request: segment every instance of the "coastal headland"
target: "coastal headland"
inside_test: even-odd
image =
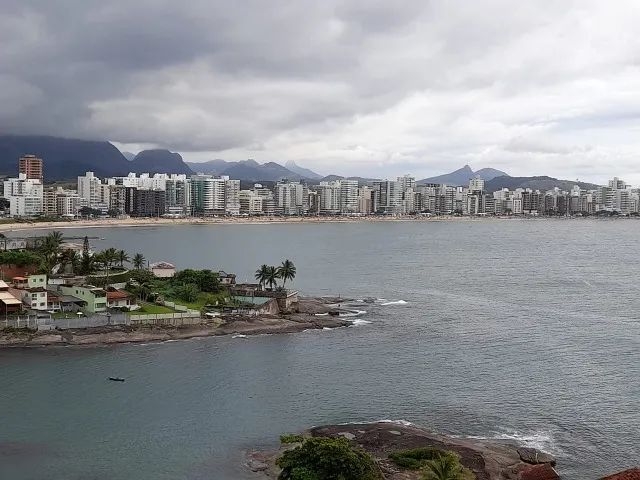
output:
[[[25,330],[0,330],[0,347],[33,347],[78,345],[79,346],[104,345],[122,343],[156,342],[222,335],[236,335],[240,337],[252,335],[297,333],[307,330],[344,327],[352,325],[351,321],[340,317],[340,314],[348,314],[348,310],[335,306],[341,299],[326,297],[309,297],[299,299],[297,312],[277,315],[235,316],[223,322],[218,319],[210,320],[196,325],[174,326],[159,326],[147,325],[141,326],[119,325],[37,332]]]
[[[387,480],[420,480],[439,477],[425,477],[425,468],[398,461],[398,456],[407,459],[416,458],[415,454],[421,450],[454,455],[466,473],[457,478],[472,478],[476,480],[557,480],[561,478],[556,469],[556,460],[554,456],[534,448],[526,447],[504,440],[455,437],[432,432],[424,428],[402,421],[378,421],[380,422],[339,424],[313,427],[298,435],[281,436],[282,446],[276,451],[255,450],[247,452],[245,468],[266,479],[278,480],[281,470],[276,463],[283,454],[301,445],[303,441],[310,438],[347,439],[355,449],[363,451],[374,461],[382,479]],[[621,472],[604,477],[598,480],[640,480],[640,468],[632,468]]]
[[[312,437],[347,438],[355,446],[365,451],[374,459],[385,480],[421,480],[424,472],[401,467],[390,458],[391,454],[418,448],[434,448],[442,451],[455,453],[464,467],[472,472],[477,480],[552,480],[560,478],[554,468],[556,462],[553,456],[532,448],[524,448],[508,442],[461,438],[456,438],[435,433],[407,423],[383,421],[375,423],[332,425],[314,427],[304,432],[303,437]],[[280,472],[274,461],[286,450],[291,449],[292,445],[284,444],[278,452],[253,451],[248,453],[247,468],[255,472],[261,472],[264,478],[277,479]]]

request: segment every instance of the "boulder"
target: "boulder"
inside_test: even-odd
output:
[[[550,464],[546,463],[542,464],[528,466],[521,470],[518,480],[560,480],[560,477],[555,470]]]
[[[600,480],[640,480],[640,468],[635,468],[629,469],[619,473],[612,475],[604,477]]]
[[[533,464],[549,464],[555,467],[556,463],[555,457],[551,455],[538,450],[534,448],[529,448],[524,447],[516,449],[519,455],[521,460],[526,463]]]

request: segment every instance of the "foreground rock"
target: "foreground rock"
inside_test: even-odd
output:
[[[524,458],[537,458],[537,465],[523,460],[516,445],[505,442],[453,438],[429,432],[421,428],[393,423],[381,422],[370,424],[356,424],[323,426],[310,429],[304,434],[310,436],[336,437],[340,436],[350,440],[373,456],[377,461],[387,480],[418,480],[422,477],[420,472],[400,468],[389,459],[389,454],[397,451],[422,447],[432,447],[457,453],[462,464],[473,472],[478,480],[555,480],[560,478],[553,467],[555,460],[552,456],[530,448]],[[282,451],[269,454],[262,452],[254,452],[249,455],[248,468],[252,465],[261,467],[253,470],[261,472],[264,478],[277,478],[278,471],[274,464],[275,460]],[[542,463],[543,458],[548,461]]]
[[[636,468],[629,469],[619,473],[612,475],[604,477],[599,480],[640,480],[640,468],[636,467]]]

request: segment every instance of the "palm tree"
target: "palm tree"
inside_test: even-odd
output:
[[[278,266],[278,273],[279,277],[283,279],[283,288],[284,288],[287,280],[293,281],[296,275],[296,268],[292,261],[288,259],[284,260],[279,268]]]
[[[63,239],[63,235],[57,231],[53,231],[45,236],[40,243],[39,249],[43,256],[44,260],[44,266],[49,274],[57,264],[62,251],[61,247]]]
[[[119,250],[118,252],[117,250],[117,261],[119,262],[120,266],[120,267],[124,267],[124,263],[129,261],[130,259],[127,253],[123,250]]]
[[[118,251],[114,248],[108,248],[98,254],[96,260],[101,263],[105,272],[105,285],[109,285],[109,275],[112,265],[118,261]]]
[[[134,268],[138,270],[142,269],[145,263],[145,257],[140,253],[136,253],[133,258],[132,262],[134,266]]]
[[[266,276],[266,281],[269,285],[272,290],[275,284],[277,284],[277,281],[280,277],[278,269],[274,266],[269,266],[267,267]]]
[[[452,454],[444,454],[433,460],[426,462],[426,468],[423,480],[465,480],[465,471],[457,458]]]
[[[264,288],[265,285],[267,281],[267,276],[269,267],[265,264],[263,264],[255,273],[255,277],[261,287]]]

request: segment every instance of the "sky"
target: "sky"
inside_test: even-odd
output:
[[[614,175],[640,185],[640,34],[640,1],[534,1],[322,0],[271,1],[167,0],[1,0],[0,5],[0,133],[39,134],[112,141],[120,150],[135,152],[152,146],[180,152],[186,161],[255,159],[260,162],[292,160],[319,173],[387,177],[409,173],[421,178],[451,171],[468,163],[473,168],[494,167],[515,175],[545,175],[603,183]]]

